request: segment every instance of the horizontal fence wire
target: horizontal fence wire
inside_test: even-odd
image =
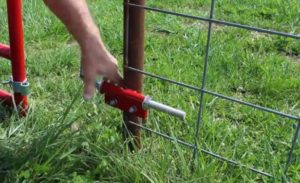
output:
[[[247,168],[252,171],[259,174],[272,178],[273,176],[270,174],[252,167],[245,165],[233,160],[228,159],[220,155],[204,149],[198,149],[203,153],[209,155],[222,161],[224,161],[233,165],[237,167],[243,168]],[[134,125],[144,130],[159,136],[172,141],[176,143],[180,144],[193,149],[198,148],[194,145],[178,139],[175,137],[170,136],[160,132],[155,131],[152,129],[148,128],[143,125],[138,124],[131,121],[127,121],[132,125]]]
[[[152,7],[139,5],[130,3],[128,3],[128,5],[133,7],[140,8],[147,10],[161,13],[166,14],[173,15],[186,18],[203,21],[210,22],[217,24],[239,28],[264,33],[276,35],[293,38],[296,39],[300,39],[300,35],[298,35],[282,32],[273,30],[265,29],[247,25],[219,20],[201,17],[199,16],[195,16],[182,13],[175,12],[161,9]]]
[[[175,142],[177,142],[177,143],[193,149],[197,147],[193,145],[193,144],[185,142],[185,141],[177,139],[177,138],[164,134],[160,132],[155,131],[142,125],[140,125],[131,121],[128,121],[129,123],[138,127],[146,131],[150,132],[159,136]]]
[[[221,94],[197,87],[180,82],[173,80],[160,76],[144,71],[134,68],[127,66],[125,68],[139,73],[154,78],[165,81],[171,83],[197,91],[203,92],[212,96],[218,97],[222,99],[230,101],[254,108],[259,110],[267,112],[283,117],[285,117],[292,120],[300,120],[300,117],[295,116],[288,114],[272,109],[258,105],[248,102],[237,99],[232,97],[226,96]]]

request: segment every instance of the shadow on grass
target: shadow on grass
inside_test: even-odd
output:
[[[1,104],[1,101],[0,104],[0,124],[3,123],[8,123],[9,120],[13,113],[13,110],[10,108],[6,106]]]
[[[9,150],[5,148],[4,142],[3,142],[0,137],[0,180],[5,180],[5,177],[9,172],[6,170],[5,165],[7,162],[5,161],[10,161],[10,159],[7,155],[8,151]],[[1,127],[5,128],[9,125],[9,121],[12,115],[12,110],[7,107],[8,106],[2,105],[0,102],[0,123]]]

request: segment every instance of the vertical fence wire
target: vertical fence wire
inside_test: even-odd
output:
[[[286,175],[292,160],[293,154],[295,149],[297,145],[297,143],[300,133],[300,121],[299,119],[298,124],[293,137],[292,139],[290,153],[289,151],[288,157],[286,163],[285,169],[284,171],[284,175]]]
[[[200,127],[203,120],[204,101],[204,97],[205,93],[202,91],[205,89],[207,74],[209,58],[210,50],[211,39],[212,29],[212,22],[209,22],[208,28],[208,32],[206,49],[204,66],[203,71],[200,96],[199,102],[200,104],[199,105],[198,118],[196,123],[195,132],[194,142],[196,147],[193,151],[193,158],[195,162],[198,158],[198,142]],[[212,19],[214,17],[215,1],[216,0],[212,0],[211,2],[210,13],[210,19]]]

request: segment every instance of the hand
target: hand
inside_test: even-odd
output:
[[[83,81],[84,79],[84,100],[88,100],[92,99],[95,89],[95,82],[97,78],[97,76],[101,76],[106,78],[114,83],[121,85],[122,85],[123,80],[120,73],[119,74],[118,68],[117,61],[114,56],[112,56],[102,43],[103,42],[99,39],[101,38],[95,39],[95,38],[91,40],[86,40],[88,44],[88,46],[87,47],[82,49],[82,57],[81,62],[84,76]]]
[[[82,54],[82,63],[81,61],[84,77],[84,98],[89,101],[93,96],[94,91],[96,87],[94,85],[98,75],[104,76],[108,79],[115,83],[122,85],[122,79],[120,74],[118,71],[117,62],[115,58],[109,53],[102,42],[99,30],[97,26],[94,22],[88,8],[87,1],[85,0],[43,0],[46,4],[59,18],[66,26],[69,31],[73,36],[80,46]]]

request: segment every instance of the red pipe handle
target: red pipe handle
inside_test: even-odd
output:
[[[6,0],[7,4],[8,24],[9,30],[10,50],[10,54],[12,66],[12,71],[13,81],[16,82],[22,83],[22,82],[26,81],[25,59],[24,42],[23,24],[22,9],[22,0]],[[14,93],[14,97],[17,105],[20,106],[23,112],[28,108],[28,103],[27,96],[23,96],[22,94],[18,93]]]

